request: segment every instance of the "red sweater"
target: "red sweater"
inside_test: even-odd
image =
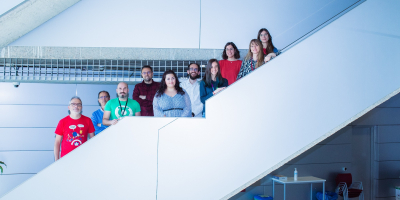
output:
[[[222,77],[227,79],[228,80],[228,84],[230,85],[236,81],[236,80],[242,64],[242,61],[240,60],[232,61],[224,60],[220,60],[219,63]]]

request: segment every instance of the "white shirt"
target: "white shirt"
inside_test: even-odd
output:
[[[200,85],[199,81],[196,81],[194,84],[190,83],[190,82],[189,78],[185,79],[181,79],[181,81],[180,85],[188,94],[190,98],[191,102],[192,112],[194,113],[195,117],[202,117],[203,105],[201,101],[200,100]]]

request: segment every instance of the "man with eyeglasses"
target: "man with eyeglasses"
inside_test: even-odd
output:
[[[69,115],[59,121],[55,132],[56,136],[54,147],[54,151],[55,161],[64,156],[81,145],[87,141],[88,135],[89,135],[91,139],[94,135],[95,130],[93,125],[91,119],[81,114],[82,112],[82,102],[80,98],[75,96],[70,99],[68,108]],[[60,151],[60,146],[61,148],[61,154]]]
[[[104,110],[106,103],[110,100],[110,96],[108,92],[106,91],[100,91],[98,94],[98,103],[100,107],[101,108],[92,113],[92,117],[91,118],[93,125],[95,129],[95,135],[99,134],[99,133],[107,128],[107,126],[103,125],[102,121],[103,119]]]
[[[129,89],[127,83],[121,81],[118,85],[116,90],[118,98],[113,99],[108,101],[105,106],[104,111],[103,120],[103,124],[107,126],[113,125],[117,124],[120,119],[126,116],[140,116],[140,106],[138,102],[132,99],[128,98],[129,94]]]
[[[160,83],[153,80],[153,71],[151,66],[147,65],[144,65],[141,72],[143,78],[143,82],[135,85],[135,87],[133,91],[132,99],[136,100],[140,105],[141,109],[141,116],[154,116],[153,109],[153,99],[160,85]]]
[[[200,66],[196,63],[190,63],[188,66],[187,71],[189,78],[185,80],[182,80],[180,84],[183,89],[187,92],[189,96],[191,101],[192,111],[192,117],[202,117],[203,105],[200,99],[200,84],[198,80],[197,80],[200,76],[201,71]]]

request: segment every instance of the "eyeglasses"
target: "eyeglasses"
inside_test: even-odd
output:
[[[197,72],[199,70],[196,68],[190,68],[189,71]]]
[[[72,103],[69,105],[76,107],[74,106],[81,107],[82,107],[82,104],[80,103]]]
[[[149,71],[147,72],[142,72],[142,75],[149,75],[153,72]]]
[[[102,99],[109,98],[109,96],[100,96],[99,99]]]

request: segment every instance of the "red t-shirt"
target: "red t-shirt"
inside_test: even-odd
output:
[[[87,141],[88,134],[90,133],[94,133],[95,131],[94,127],[92,123],[91,119],[83,115],[78,119],[73,119],[69,116],[66,117],[60,120],[57,126],[55,133],[59,135],[63,136],[61,144],[61,157],[62,157],[70,152],[82,144]]]
[[[242,61],[240,60],[232,61],[224,60],[220,60],[219,63],[222,77],[227,79],[229,85],[235,82],[239,73],[242,63]]]

